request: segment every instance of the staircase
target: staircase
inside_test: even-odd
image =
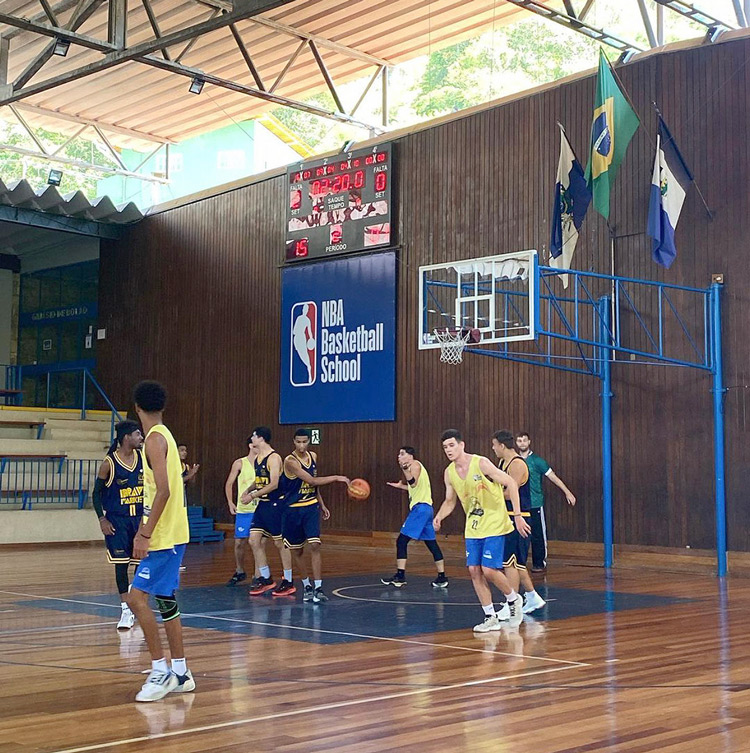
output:
[[[190,543],[200,543],[218,541],[224,541],[225,532],[214,529],[214,519],[205,517],[203,508],[198,506],[188,506],[188,517],[190,537]]]

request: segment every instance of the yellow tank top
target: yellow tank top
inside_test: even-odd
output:
[[[413,485],[408,485],[409,506],[410,510],[418,503],[426,503],[432,506],[433,502],[431,492],[431,485],[428,473],[422,464],[418,461],[416,461],[420,466],[421,470],[417,482]]]
[[[243,457],[241,463],[241,469],[237,479],[237,513],[253,513],[257,507],[258,502],[256,498],[247,503],[240,502],[240,497],[254,482],[256,477],[253,463],[247,457]]]
[[[455,463],[451,463],[448,468],[450,482],[459,498],[466,514],[465,538],[484,538],[509,534],[514,528],[506,507],[502,486],[494,482],[483,474],[479,466],[480,456],[472,455],[465,480],[460,477],[455,467]]]
[[[163,511],[156,525],[149,541],[149,551],[169,549],[176,545],[187,543],[189,539],[189,531],[181,463],[176,443],[169,429],[164,424],[158,424],[149,430],[146,439],[153,433],[161,434],[167,442],[167,452],[166,463],[170,494]],[[156,487],[153,471],[148,464],[147,453],[143,451],[144,497],[144,506],[143,521],[147,522],[156,494]]]

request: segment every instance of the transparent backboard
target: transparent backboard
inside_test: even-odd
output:
[[[526,250],[493,256],[424,266],[419,268],[420,317],[419,322],[419,349],[440,348],[435,331],[462,329],[479,330],[479,344],[535,340],[538,305],[538,266],[536,250]]]

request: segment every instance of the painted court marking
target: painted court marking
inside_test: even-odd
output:
[[[409,697],[453,690],[508,680],[514,680],[532,676],[568,670],[588,665],[578,663],[578,667],[570,666],[549,668],[512,675],[504,675],[486,679],[400,692],[373,697],[345,701],[282,712],[276,712],[264,715],[173,731],[103,743],[99,743],[75,748],[60,749],[52,753],[81,753],[143,742],[247,725],[270,720],[275,720],[343,708]]]
[[[474,607],[478,604],[476,600],[469,602],[413,601],[400,601],[385,599],[352,596],[341,593],[343,591],[358,588],[370,588],[380,586],[384,584],[363,584],[357,585],[346,586],[332,590],[331,594],[343,599],[367,602],[376,602],[389,604],[397,606],[423,605],[432,606],[438,605],[445,606],[470,606]],[[553,598],[545,599],[547,603],[558,600]]]
[[[460,646],[401,638],[379,636],[298,626],[225,617],[201,613],[184,613],[180,616],[184,619],[198,618],[293,630],[298,630],[316,633],[321,633],[388,642],[402,643],[464,651],[491,654],[519,658],[530,659],[572,666],[592,666],[587,663],[543,657],[490,650],[470,647]],[[103,606],[120,610],[119,606],[93,602],[6,591],[0,591],[0,593],[10,594],[32,598],[36,598],[82,604]]]

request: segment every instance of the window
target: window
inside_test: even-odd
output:
[[[246,153],[242,150],[222,150],[217,153],[217,169],[222,170],[244,170],[246,163]]]

